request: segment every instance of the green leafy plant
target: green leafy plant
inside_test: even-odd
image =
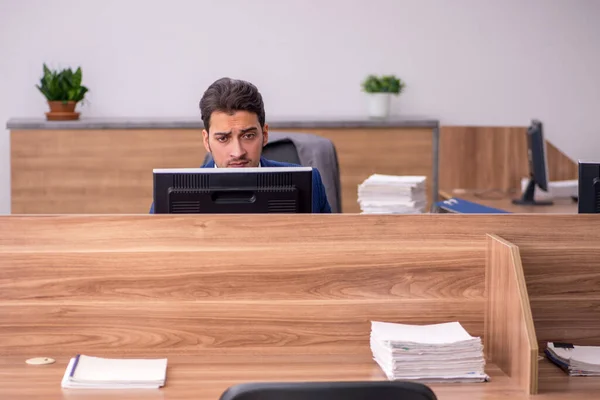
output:
[[[395,95],[399,95],[404,89],[406,85],[402,80],[393,75],[382,75],[384,76],[369,75],[362,83],[362,88],[365,92],[370,93],[390,93]]]
[[[64,103],[72,101],[77,103],[83,100],[89,89],[82,85],[82,71],[80,67],[74,72],[69,68],[58,71],[49,69],[45,63],[43,69],[44,74],[40,80],[40,84],[36,86],[48,101],[61,101]]]

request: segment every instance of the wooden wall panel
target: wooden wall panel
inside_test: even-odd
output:
[[[427,197],[431,199],[431,185],[433,161],[432,154],[432,148],[433,138],[432,129],[407,129],[381,128],[379,129],[302,129],[301,132],[310,133],[322,136],[332,141],[337,150],[341,176],[342,208],[344,213],[357,213],[361,211],[358,202],[358,185],[373,174],[408,175],[422,175],[427,177]],[[299,130],[277,130],[283,132],[287,131],[294,132]]]
[[[454,189],[484,189],[499,190],[507,192],[521,192],[521,178],[529,176],[529,171],[527,154],[526,127],[484,127],[442,126],[440,134],[440,188],[447,191]],[[546,140],[547,146],[549,180],[563,180],[578,179],[577,164]]]
[[[202,164],[206,153],[202,144],[200,130],[46,130],[42,131],[11,131],[12,214],[112,214],[147,213],[152,200],[152,169],[197,167]],[[323,136],[333,141],[338,152],[343,213],[359,213],[357,198],[358,185],[373,173],[427,176],[429,186],[432,174],[432,129],[310,129],[294,130]]]
[[[424,241],[406,234],[386,236],[377,219],[361,219],[361,215],[313,216],[307,219],[300,216],[218,216],[214,218],[141,215],[137,216],[52,216],[0,218],[0,332],[4,332],[0,345],[0,354],[40,354],[49,346],[56,347],[52,353],[69,354],[73,352],[147,354],[159,354],[167,349],[173,354],[240,352],[268,348],[274,351],[319,354],[369,354],[368,337],[371,320],[413,323],[430,323],[459,319],[473,335],[483,335],[483,269],[476,266],[483,256],[470,250],[470,238],[458,237],[454,242],[457,246],[442,246],[435,240]],[[262,234],[250,234],[258,228]]]
[[[148,213],[152,200],[152,168],[174,168],[197,167],[201,165],[205,154],[200,131],[190,130],[42,130],[38,131],[11,131],[11,213],[16,214],[49,214]]]
[[[592,257],[586,256],[600,240],[600,215],[564,215],[543,216],[531,215],[437,215],[401,216],[343,215],[233,216],[221,215],[171,216],[0,216],[0,353],[40,354],[51,345],[54,352],[93,351],[143,353],[150,348],[187,352],[252,351],[260,346],[277,351],[342,354],[350,350],[368,355],[369,320],[377,318],[392,322],[425,323],[459,320],[473,336],[484,334],[485,285],[484,276],[486,233],[494,232],[520,246],[526,277],[531,277],[532,309],[540,340],[548,340],[551,310],[561,311],[552,317],[554,325],[564,329],[564,338],[582,337],[580,321],[587,321],[588,339],[600,339],[598,311],[600,304],[594,294],[579,300],[562,295],[564,305],[557,305],[558,296],[546,301],[547,290],[538,296],[534,288],[543,286],[543,269],[574,268],[583,265],[580,278],[597,276]],[[331,331],[343,329],[343,338],[333,338]],[[551,248],[559,250],[565,255],[554,260]]]
[[[486,275],[486,289],[487,299],[484,337],[486,358],[501,368],[525,393],[536,394],[538,390],[538,347],[525,279],[518,247],[494,235],[487,235]]]

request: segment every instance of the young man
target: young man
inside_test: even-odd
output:
[[[278,162],[262,157],[262,151],[268,140],[268,125],[265,121],[265,112],[262,97],[257,88],[249,82],[227,78],[221,78],[210,85],[204,94],[200,102],[201,117],[204,123],[203,138],[204,147],[212,156],[212,161],[202,166],[204,168],[278,167],[299,166],[294,164]],[[331,209],[327,199],[325,190],[318,170],[313,167],[313,196],[312,203],[313,213],[331,213]],[[152,207],[149,213],[154,213]]]

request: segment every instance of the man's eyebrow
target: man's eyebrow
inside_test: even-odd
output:
[[[214,135],[220,135],[222,136],[231,135],[232,132],[230,131],[228,132],[215,132]]]
[[[256,131],[258,130],[257,127],[249,127],[244,129],[243,130],[242,128],[241,133],[246,133],[254,130]]]

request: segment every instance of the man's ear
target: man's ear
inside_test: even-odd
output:
[[[263,148],[268,142],[268,124],[265,123],[262,130],[263,132]]]
[[[211,152],[210,148],[209,139],[209,135],[207,130],[205,128],[202,132],[203,138],[203,143],[206,150],[206,151],[210,153]]]

